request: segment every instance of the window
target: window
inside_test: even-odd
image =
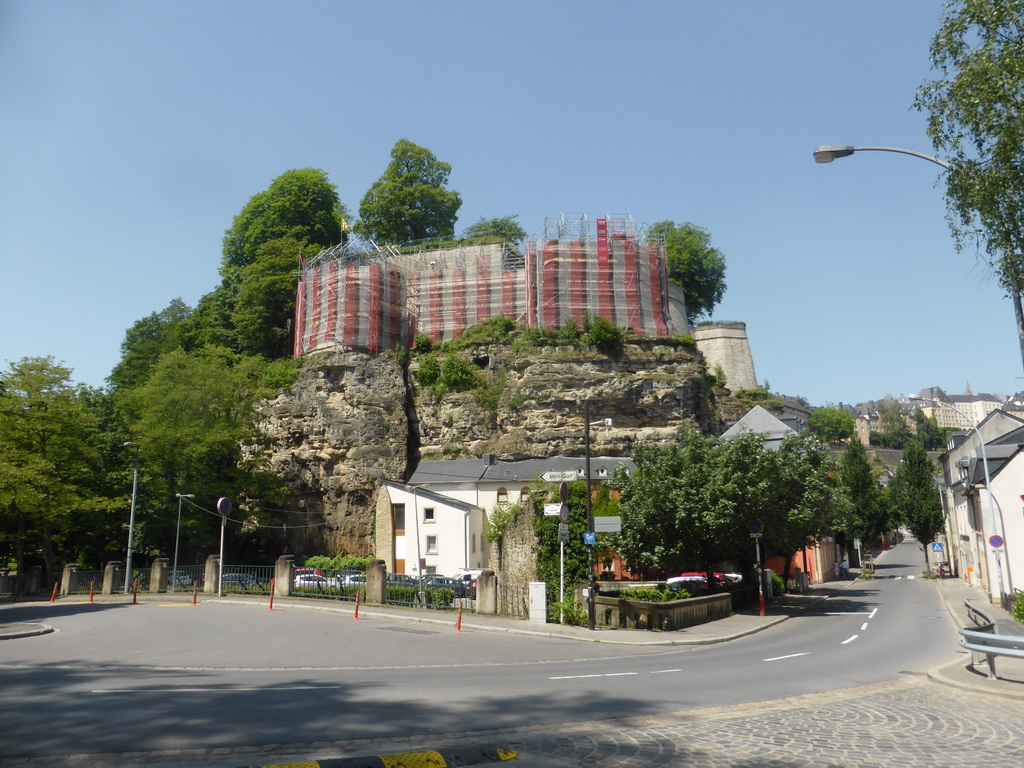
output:
[[[520,501],[523,502],[529,497],[530,491],[529,487],[523,487],[520,492]]]
[[[426,554],[437,554],[437,535],[428,535],[426,538]]]
[[[503,487],[498,489],[497,496],[497,503],[501,504],[508,502],[508,492],[506,488]]]
[[[423,509],[423,521],[426,523],[434,523],[436,518],[435,517],[435,509],[432,507],[428,507]]]

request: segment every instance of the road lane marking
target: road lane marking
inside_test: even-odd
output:
[[[909,580],[913,580],[917,577],[914,575],[910,575],[906,577]]]
[[[763,659],[764,662],[769,662],[786,659],[809,655],[809,652],[801,652],[782,656]]]
[[[846,640],[842,641],[841,645],[842,644],[847,644],[853,641],[859,637],[859,635],[854,635],[852,636]]]
[[[660,670],[653,671],[649,674],[653,674],[676,673],[684,671],[679,668],[672,669]]]
[[[208,693],[212,692],[225,693],[269,691],[286,691],[325,690],[342,689],[342,685],[319,686],[303,685],[295,686],[276,686],[272,687],[254,686],[223,687],[219,686],[168,688],[138,688],[116,689],[97,689],[89,692],[96,694],[175,693]]]
[[[866,622],[864,623],[863,623],[861,627],[861,631],[865,631],[867,629],[868,625],[868,623]]]
[[[869,619],[873,619],[876,614],[878,610],[877,606],[876,608],[872,610],[869,614]]]

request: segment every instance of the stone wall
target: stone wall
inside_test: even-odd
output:
[[[753,389],[758,386],[748,339],[746,333],[746,325],[742,322],[721,322],[694,327],[693,334],[698,349],[706,361],[708,371],[714,373],[717,367],[721,367],[726,376],[726,386],[731,390]]]

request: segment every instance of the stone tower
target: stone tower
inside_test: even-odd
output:
[[[758,388],[750,347],[746,332],[746,324],[742,322],[721,322],[697,326],[692,331],[698,349],[706,360],[708,372],[713,372],[720,366],[726,377],[726,386],[732,391]]]

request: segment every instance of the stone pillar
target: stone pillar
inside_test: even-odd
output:
[[[30,566],[27,570],[23,593],[27,595],[32,594],[38,594],[41,590],[43,574],[41,566]]]
[[[149,593],[155,594],[167,591],[168,570],[169,558],[156,558],[151,567]]]
[[[72,586],[77,579],[77,573],[80,569],[80,565],[76,563],[69,563],[64,567],[62,575],[60,593],[62,597],[71,594]],[[77,588],[77,583],[73,585]]]
[[[220,573],[220,559],[219,555],[208,555],[205,565],[205,577],[203,591],[206,594],[219,594],[220,590],[220,585],[219,581]]]
[[[101,594],[106,595],[113,595],[116,587],[116,575],[122,564],[120,561],[110,561],[105,567]]]
[[[367,603],[380,604],[384,604],[386,599],[386,589],[387,583],[386,574],[386,564],[384,560],[379,559],[371,562],[367,565],[366,574],[366,580],[363,601]]]
[[[476,609],[476,613],[483,615],[495,615],[497,612],[497,581],[495,573],[489,570],[484,570],[477,580]]]
[[[275,583],[274,594],[278,597],[287,597],[293,595],[294,581],[294,555],[281,555],[275,563]]]

